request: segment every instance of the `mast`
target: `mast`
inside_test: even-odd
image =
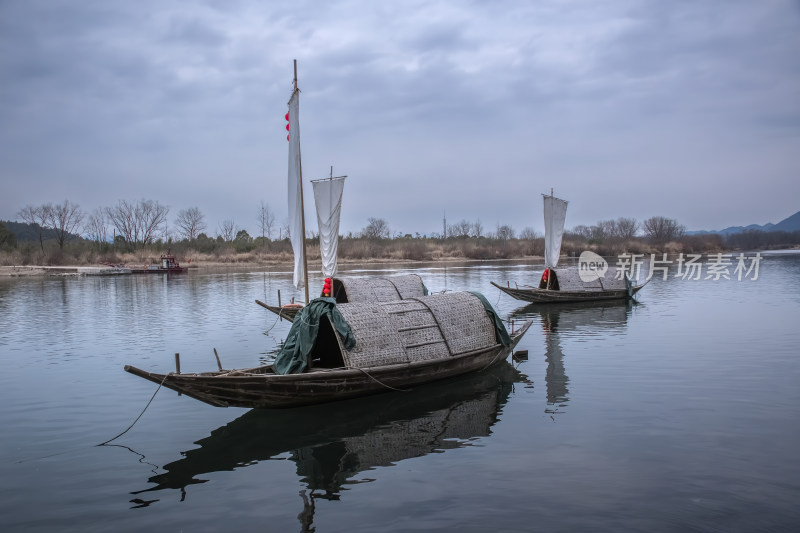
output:
[[[305,293],[305,300],[307,305],[309,302],[308,271],[307,263],[306,242],[305,220],[304,211],[303,188],[302,173],[301,155],[300,158],[299,170],[300,192],[301,217],[302,233],[303,264]],[[297,81],[297,62],[295,58],[294,62],[294,78],[293,82],[294,88],[294,92],[298,92]]]
[[[548,267],[547,275],[548,274],[547,280],[547,284],[546,289],[550,291],[552,284],[552,269]],[[553,228],[553,214],[551,209],[550,211],[550,225],[549,227]],[[551,188],[550,194],[551,200],[554,196],[554,190],[555,189]]]

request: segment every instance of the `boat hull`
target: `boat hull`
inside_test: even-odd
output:
[[[530,326],[529,320],[512,337],[512,345],[507,347],[498,344],[487,348],[441,359],[368,368],[320,370],[297,374],[280,375],[273,373],[271,365],[251,369],[193,374],[167,374],[151,373],[126,364],[125,370],[133,374],[211,405],[223,407],[232,406],[250,408],[285,408],[324,403],[392,391],[405,390],[420,384],[448,378],[484,369],[498,362],[505,360]]]
[[[618,290],[592,291],[571,291],[551,290],[534,288],[524,289],[507,287],[491,282],[491,284],[510,296],[518,300],[536,303],[569,302],[577,302],[606,300],[625,299],[631,297],[637,293],[644,285],[633,286],[630,295],[626,289]]]
[[[295,316],[302,310],[302,306],[273,306],[256,299],[255,302],[259,305],[276,314],[280,317],[289,320],[290,322],[294,320]]]
[[[181,273],[188,273],[188,267],[166,268],[162,268],[130,268],[130,274],[155,274],[172,273],[176,274]]]

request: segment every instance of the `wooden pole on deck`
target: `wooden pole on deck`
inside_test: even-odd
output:
[[[221,371],[223,370],[220,359],[217,352],[216,348],[213,349],[218,366],[219,371]]]

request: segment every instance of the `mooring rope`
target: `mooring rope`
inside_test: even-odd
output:
[[[143,415],[159,391],[165,381],[172,373],[166,374],[159,385],[159,386],[154,393],[142,411],[129,427],[122,432],[116,436],[102,443],[95,445],[98,446],[102,446],[107,444],[115,440],[123,435],[129,431],[138,421]]]
[[[269,334],[281,318],[281,314],[279,313],[276,318],[274,323],[268,328],[267,329],[265,333],[268,334]]]
[[[343,366],[334,368],[316,370],[321,373],[337,371],[342,370],[357,370],[363,373],[368,377],[380,385],[391,390],[402,392],[409,392],[414,389],[401,389],[393,387],[377,379],[364,369],[350,366]]]
[[[494,364],[497,360],[500,354],[500,353],[504,351],[504,349],[501,345],[501,348],[497,350],[497,351],[493,359],[487,364],[482,368],[479,370],[481,371],[485,370]],[[511,353],[511,351],[508,352]],[[506,357],[508,356],[507,354]]]

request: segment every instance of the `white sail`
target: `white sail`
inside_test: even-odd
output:
[[[314,192],[319,232],[323,277],[334,277],[337,271],[337,257],[339,226],[343,191],[345,176],[336,178],[316,180],[312,181]]]
[[[556,268],[559,260],[566,215],[567,206],[567,202],[551,195],[543,195],[544,199],[545,244],[545,268]]]
[[[302,288],[304,284],[304,248],[303,244],[304,236],[302,189],[299,120],[299,91],[295,89],[288,104],[289,110],[289,149],[288,172],[288,205],[290,238],[294,253],[294,266],[293,283],[296,288]]]

